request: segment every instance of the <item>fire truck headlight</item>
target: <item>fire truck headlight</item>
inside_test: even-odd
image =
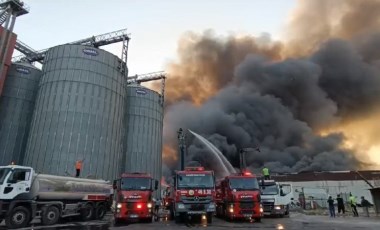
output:
[[[165,202],[166,207],[168,204],[168,202]]]
[[[185,209],[185,205],[180,203],[179,205],[178,203],[178,209]]]
[[[147,206],[147,208],[152,208],[152,204],[150,203],[148,203]]]
[[[260,208],[260,213],[264,212],[263,211],[263,208],[261,206]]]
[[[117,204],[117,208],[119,209],[122,208],[122,204],[118,203],[120,204]]]
[[[230,213],[233,213],[234,211],[233,207],[230,207],[229,210]]]
[[[278,206],[278,205],[273,208],[276,210],[281,210],[281,206]]]

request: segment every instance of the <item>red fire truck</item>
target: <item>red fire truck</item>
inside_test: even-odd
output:
[[[124,173],[120,178],[114,181],[114,201],[113,205],[115,210],[115,223],[118,223],[122,221],[133,221],[144,220],[152,223],[153,217],[154,206],[153,199],[153,193],[158,187],[158,181],[153,179],[149,174],[143,173]]]
[[[238,219],[253,219],[257,222],[260,222],[263,214],[263,210],[261,204],[260,191],[258,182],[256,176],[247,171],[244,172],[230,175],[218,182],[216,189],[216,211],[218,216],[225,218],[229,220]]]
[[[170,212],[172,217],[178,222],[187,218],[195,216],[201,216],[203,220],[206,218],[208,223],[212,223],[213,215],[215,211],[215,181],[214,172],[206,170],[202,167],[187,167],[182,171],[176,171],[174,178],[174,186],[172,186],[168,195],[171,199],[166,199],[170,205]]]

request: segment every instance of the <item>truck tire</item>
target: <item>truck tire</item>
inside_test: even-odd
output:
[[[16,207],[10,212],[10,215],[5,218],[5,222],[8,229],[12,229],[23,228],[27,226],[29,224],[30,220],[31,213],[30,212],[27,208],[20,206]]]
[[[174,209],[172,205],[170,208],[170,218],[172,221],[175,217],[174,213]]]
[[[82,208],[80,212],[81,212],[81,219],[84,221],[88,221],[92,219],[93,219],[94,214],[94,210],[92,205],[89,203],[85,204]]]
[[[57,224],[60,218],[60,210],[55,206],[49,206],[45,208],[42,213],[42,217],[41,221],[43,225],[52,225]]]
[[[208,224],[212,224],[213,218],[213,213],[207,213],[207,222]]]
[[[101,204],[97,206],[95,212],[95,219],[98,220],[102,220],[106,214],[107,210],[105,205]]]

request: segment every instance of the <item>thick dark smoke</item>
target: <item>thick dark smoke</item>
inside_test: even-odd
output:
[[[193,34],[187,39],[181,41],[179,51],[180,61],[169,66],[168,71],[171,76],[168,81],[167,102],[164,132],[164,143],[173,149],[177,148],[176,132],[179,128],[190,129],[207,138],[230,160],[234,167],[238,167],[238,158],[237,149],[245,147],[260,147],[260,152],[256,151],[247,155],[247,164],[255,170],[265,165],[278,172],[296,172],[306,170],[342,170],[359,168],[368,163],[366,158],[344,146],[346,139],[345,133],[337,132],[321,136],[321,131],[373,113],[380,107],[380,52],[378,48],[380,44],[380,33],[376,30],[380,21],[380,1],[364,1],[358,0],[338,1],[342,5],[322,0],[302,1],[291,22],[292,28],[288,41],[283,43],[272,42],[267,35],[260,38],[247,37],[243,38],[220,38],[208,32],[202,35]],[[188,145],[189,161],[197,161],[210,168],[220,170],[209,150],[190,136]]]

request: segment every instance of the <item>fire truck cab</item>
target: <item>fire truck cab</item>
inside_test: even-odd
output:
[[[214,172],[206,170],[202,167],[186,167],[184,171],[176,171],[174,178],[174,186],[171,187],[170,196],[171,197],[170,202],[171,206],[170,209],[171,215],[178,223],[185,218],[187,218],[194,216],[202,216],[202,219],[207,218],[207,223],[212,223],[213,215],[215,211],[215,181]]]
[[[229,220],[238,219],[253,219],[257,222],[260,222],[263,214],[263,210],[261,204],[261,198],[259,185],[256,176],[246,170],[245,172],[233,174],[224,178],[218,182],[217,186],[216,195],[216,209],[217,215],[224,218]]]
[[[153,179],[149,174],[145,173],[123,173],[121,178],[114,181],[114,204],[113,204],[115,211],[115,223],[118,223],[122,221],[133,221],[144,220],[148,222],[153,222],[153,211],[154,207],[153,198],[153,192],[158,189],[158,181]]]

